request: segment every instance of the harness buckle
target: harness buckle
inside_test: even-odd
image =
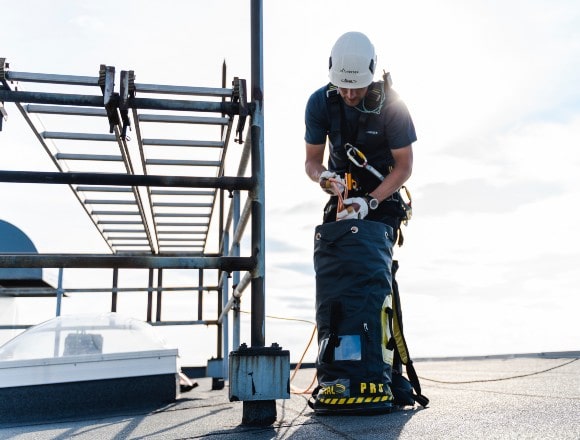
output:
[[[338,96],[339,94],[338,88],[334,86],[329,86],[329,87],[326,91],[326,97],[329,98]]]

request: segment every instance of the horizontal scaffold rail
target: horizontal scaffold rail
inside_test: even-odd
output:
[[[232,93],[232,89],[226,88],[192,87],[188,86],[181,86],[163,85],[153,84],[135,83],[135,89],[137,92],[146,93],[173,94],[188,95],[221,97],[229,97]]]
[[[128,108],[158,110],[190,111],[199,112],[213,112],[231,115],[239,114],[240,108],[239,103],[235,102],[215,102],[150,98],[142,98],[128,97],[123,104],[123,107]],[[0,101],[5,102],[13,102],[43,104],[64,105],[72,105],[90,107],[104,107],[104,96],[56,93],[13,91],[0,89]],[[111,96],[109,105],[116,107],[120,107],[120,97],[116,95]]]
[[[79,76],[73,75],[51,74],[39,73],[6,71],[5,74],[6,79],[10,81],[24,82],[47,83],[67,85],[88,86],[99,86],[99,76]]]
[[[126,268],[139,269],[143,268],[168,269],[219,269],[227,272],[240,271],[250,271],[254,269],[256,264],[256,257],[205,257],[130,255],[90,254],[0,254],[0,267],[6,268]]]
[[[109,185],[134,186],[179,187],[214,188],[230,190],[253,190],[255,183],[255,177],[201,177],[157,175],[135,175],[111,173],[101,173],[69,172],[65,173],[53,172],[15,171],[0,170],[0,182],[25,183],[59,184]]]

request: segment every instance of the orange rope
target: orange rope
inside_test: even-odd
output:
[[[344,199],[348,198],[348,187],[344,181],[343,183],[340,179],[331,178],[327,179],[330,181],[333,189],[338,198],[337,210],[337,214],[343,210],[344,210]],[[339,184],[344,186],[344,194],[342,194],[339,188]]]
[[[305,356],[313,340],[317,330],[317,326],[315,325],[312,332],[310,339],[300,359],[295,368],[290,380],[291,384],[301,366]],[[312,381],[305,390],[298,390],[295,386],[291,385],[291,394],[311,394],[313,390],[313,386],[317,379],[316,370]]]

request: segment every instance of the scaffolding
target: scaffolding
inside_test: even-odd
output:
[[[101,65],[96,77],[11,71],[5,59],[0,58],[0,102],[13,102],[58,170],[54,172],[0,171],[0,182],[67,184],[110,249],[110,254],[58,254],[0,255],[0,267],[85,268],[113,268],[111,311],[117,311],[118,271],[123,268],[149,268],[148,304],[146,320],[156,325],[181,324],[211,324],[221,326],[224,319],[224,304],[218,304],[219,316],[212,320],[202,319],[203,291],[217,290],[222,298],[228,274],[246,271],[246,280],[256,275],[257,256],[239,256],[239,245],[254,203],[259,203],[257,187],[264,184],[254,176],[244,177],[252,150],[252,136],[242,137],[251,107],[247,100],[246,81],[237,77],[226,88],[226,67],[224,62],[221,88],[209,88],[137,83],[134,71],[121,71],[117,78],[113,66]],[[163,270],[168,268],[199,269],[198,317],[186,322],[162,321]],[[223,175],[229,145],[234,136],[243,149],[236,177]],[[219,223],[219,253],[206,253],[211,220],[216,217]],[[217,286],[203,286],[204,270],[219,269],[220,278]],[[212,132],[207,127],[217,128],[218,139],[198,139],[186,131]],[[24,83],[32,87],[40,85],[60,88],[58,92],[28,92],[22,90]],[[241,190],[248,193],[244,208],[240,211]],[[217,346],[219,358],[223,356],[221,331]],[[157,295],[156,317],[152,316],[154,291]],[[158,271],[157,286],[153,286],[154,270]],[[235,291],[239,298],[246,281]],[[185,133],[183,137],[167,136],[177,132]],[[228,309],[235,305],[237,297],[232,297]],[[217,112],[217,117],[203,115]],[[176,125],[187,127],[177,131]],[[193,97],[212,100],[192,100]],[[229,236],[233,228],[231,246]],[[80,132],[77,127],[88,127]],[[225,190],[231,197],[224,197]]]
[[[220,88],[138,83],[135,71],[123,70],[117,73],[114,66],[101,65],[96,76],[85,76],[12,71],[5,58],[0,58],[0,131],[7,111],[3,103],[14,104],[56,167],[56,172],[0,170],[0,182],[68,185],[111,252],[100,254],[32,254],[0,253],[0,268],[58,268],[57,315],[63,293],[63,270],[67,268],[112,268],[111,311],[117,310],[118,281],[119,269],[149,269],[148,286],[130,290],[146,291],[148,295],[147,320],[155,325],[217,325],[217,353],[225,377],[228,370],[228,313],[233,310],[233,345],[241,349],[230,354],[236,373],[251,367],[252,374],[242,374],[230,383],[230,389],[245,395],[243,423],[268,425],[276,419],[275,398],[289,398],[289,354],[276,344],[265,348],[265,227],[263,82],[263,45],[262,0],[251,0],[251,84],[249,91],[244,79],[236,77],[227,85],[225,64],[222,70],[222,83]],[[163,269],[194,269],[198,271],[198,316],[186,321],[164,320],[161,315],[162,294],[173,289],[163,286]],[[251,289],[250,347],[240,343],[239,300],[248,285]],[[207,290],[218,291],[217,317],[207,320],[201,315],[203,294]],[[240,142],[242,150],[235,175],[226,175],[225,166],[230,143]],[[217,252],[207,252],[213,218],[217,218]],[[240,256],[242,238],[248,223],[250,227],[250,251]],[[208,270],[218,271],[217,286],[204,286],[204,273]],[[254,378],[267,378],[262,391],[256,394]],[[152,318],[153,293],[157,293],[157,315]],[[22,83],[36,90],[24,92]],[[158,283],[154,287],[155,270]]]
[[[76,292],[62,287],[62,270],[68,268],[110,268],[112,272],[112,289],[93,289],[111,292],[111,311],[117,311],[118,279],[119,269],[149,269],[149,286],[124,290],[146,291],[148,295],[146,320],[154,325],[218,325],[217,356],[227,358],[228,311],[239,309],[239,299],[246,287],[251,286],[251,347],[263,347],[265,343],[264,240],[263,82],[261,1],[252,1],[252,87],[249,95],[245,80],[235,77],[228,83],[224,61],[220,88],[138,83],[134,70],[116,71],[115,66],[101,65],[94,76],[22,72],[12,70],[6,59],[0,57],[0,131],[7,112],[4,102],[14,104],[55,166],[56,172],[0,170],[0,182],[68,185],[110,250],[104,254],[0,254],[0,268],[56,268],[60,269],[57,301],[66,293]],[[163,269],[198,269],[198,315],[187,321],[161,320],[161,294],[172,289],[163,286]],[[218,291],[218,315],[213,320],[202,317],[203,291]],[[224,166],[231,143],[239,143],[242,149],[236,175],[226,175]],[[251,222],[251,255],[240,255],[240,245],[246,226]],[[208,270],[218,270],[217,286],[204,286],[204,272]],[[239,345],[239,315],[234,314],[234,346]],[[218,252],[206,252],[211,237],[218,240]],[[212,219],[217,219],[217,238],[210,236]],[[156,292],[157,310],[153,318],[153,296]],[[232,281],[230,295],[228,277]]]

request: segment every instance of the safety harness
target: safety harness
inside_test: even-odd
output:
[[[383,73],[383,80],[378,82],[372,82],[361,104],[359,110],[361,114],[359,118],[357,130],[353,133],[347,128],[338,87],[331,83],[328,84],[326,95],[329,105],[331,125],[331,131],[340,131],[342,138],[341,145],[348,143],[358,143],[358,136],[364,136],[365,128],[370,115],[378,115],[386,102],[397,98],[397,94],[391,89],[392,83],[390,72]]]
[[[370,164],[365,155],[358,146],[368,144],[368,126],[370,118],[381,113],[382,107],[398,99],[398,95],[392,88],[392,80],[389,72],[384,72],[382,81],[372,83],[358,109],[360,113],[356,127],[349,127],[338,89],[334,84],[328,83],[326,95],[330,118],[330,133],[340,133],[340,144],[344,148],[348,164],[344,177],[347,190],[354,190],[361,189],[358,180],[362,179],[368,182],[368,178],[361,176],[358,170],[365,170],[380,181],[384,180],[385,176],[393,169],[394,161],[391,156],[387,158],[387,165],[384,169],[384,175],[374,166]],[[412,216],[412,200],[410,192],[405,185],[383,202],[392,202],[398,206],[399,220],[402,224],[407,225]],[[400,226],[396,232],[398,245],[402,246],[404,239]],[[366,193],[370,192],[371,188],[362,188]],[[359,179],[352,176],[358,174]]]

